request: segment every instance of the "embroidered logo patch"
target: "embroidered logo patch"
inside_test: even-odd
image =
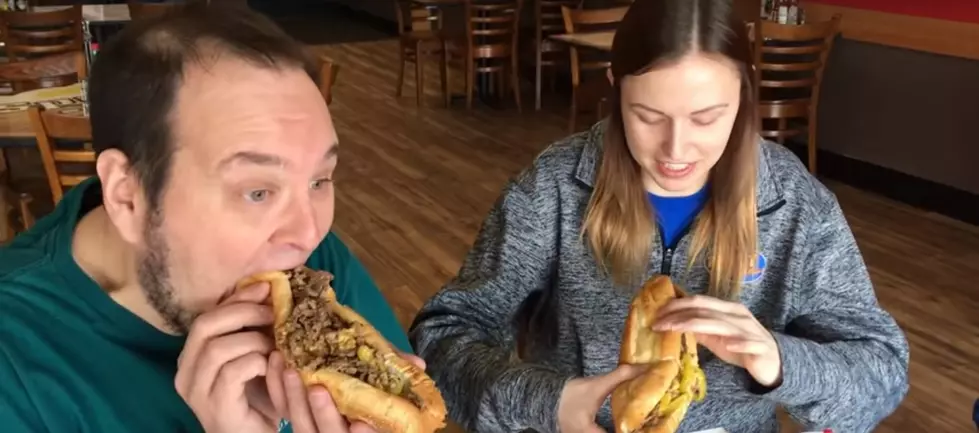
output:
[[[767,258],[760,252],[757,257],[756,263],[754,267],[748,271],[743,280],[744,283],[750,283],[755,282],[761,279],[764,274],[765,270],[767,266]]]

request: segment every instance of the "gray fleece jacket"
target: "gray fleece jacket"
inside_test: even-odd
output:
[[[602,276],[590,251],[580,238],[583,217],[601,157],[602,122],[589,130],[556,143],[541,153],[532,166],[510,182],[489,214],[458,275],[423,307],[410,330],[411,342],[446,399],[451,418],[471,432],[557,432],[557,405],[564,384],[573,377],[605,374],[616,367],[624,324],[631,298],[614,289],[608,278]],[[746,275],[741,301],[775,336],[783,361],[783,382],[776,389],[762,389],[743,369],[727,364],[700,347],[701,362],[708,380],[707,398],[691,407],[678,431],[689,432],[721,427],[732,433],[776,433],[776,406],[781,405],[809,430],[833,428],[836,433],[869,432],[898,406],[907,392],[909,349],[902,330],[879,305],[862,257],[834,195],[806,171],[794,154],[779,145],[763,141],[757,189],[759,244],[764,263],[762,272]],[[691,235],[681,239],[674,252],[664,248],[657,234],[647,273],[666,273],[693,294],[705,293],[709,276],[702,265],[686,266]],[[530,298],[538,301],[534,323],[525,329],[531,342],[520,358],[514,356],[517,326],[513,321]],[[598,424],[613,432],[608,399],[597,416]]]

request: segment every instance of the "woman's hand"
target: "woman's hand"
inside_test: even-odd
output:
[[[769,330],[759,323],[748,309],[741,304],[704,296],[694,296],[675,299],[659,310],[659,317],[653,328],[657,330],[695,333],[698,342],[724,361],[743,368],[761,385],[774,388],[781,380],[782,362],[777,344]]]
[[[598,411],[606,399],[618,385],[635,377],[645,371],[645,367],[634,365],[622,365],[614,370],[604,375],[572,379],[565,385],[560,398],[558,410],[559,431],[563,433],[604,433],[604,429],[596,424],[595,419]]]

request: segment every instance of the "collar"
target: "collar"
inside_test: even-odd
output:
[[[594,124],[588,131],[582,133],[582,137],[586,142],[580,154],[575,174],[576,179],[588,187],[593,188],[599,164],[601,160],[605,133],[608,121],[607,120]],[[756,184],[756,201],[759,211],[769,208],[782,200],[782,191],[771,169],[770,150],[760,137],[758,141],[759,151],[759,160]]]

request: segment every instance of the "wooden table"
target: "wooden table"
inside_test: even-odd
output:
[[[582,47],[595,49],[603,51],[611,52],[615,31],[602,31],[600,32],[595,32],[568,34],[561,34],[551,35],[550,38],[571,45]]]
[[[27,109],[31,104],[41,103],[49,108],[70,105],[78,105],[81,101],[81,85],[77,83],[68,86],[52,88],[39,89],[8,96],[0,96],[0,148],[12,141],[22,141],[16,139],[28,139],[33,142],[34,134],[27,113]]]

